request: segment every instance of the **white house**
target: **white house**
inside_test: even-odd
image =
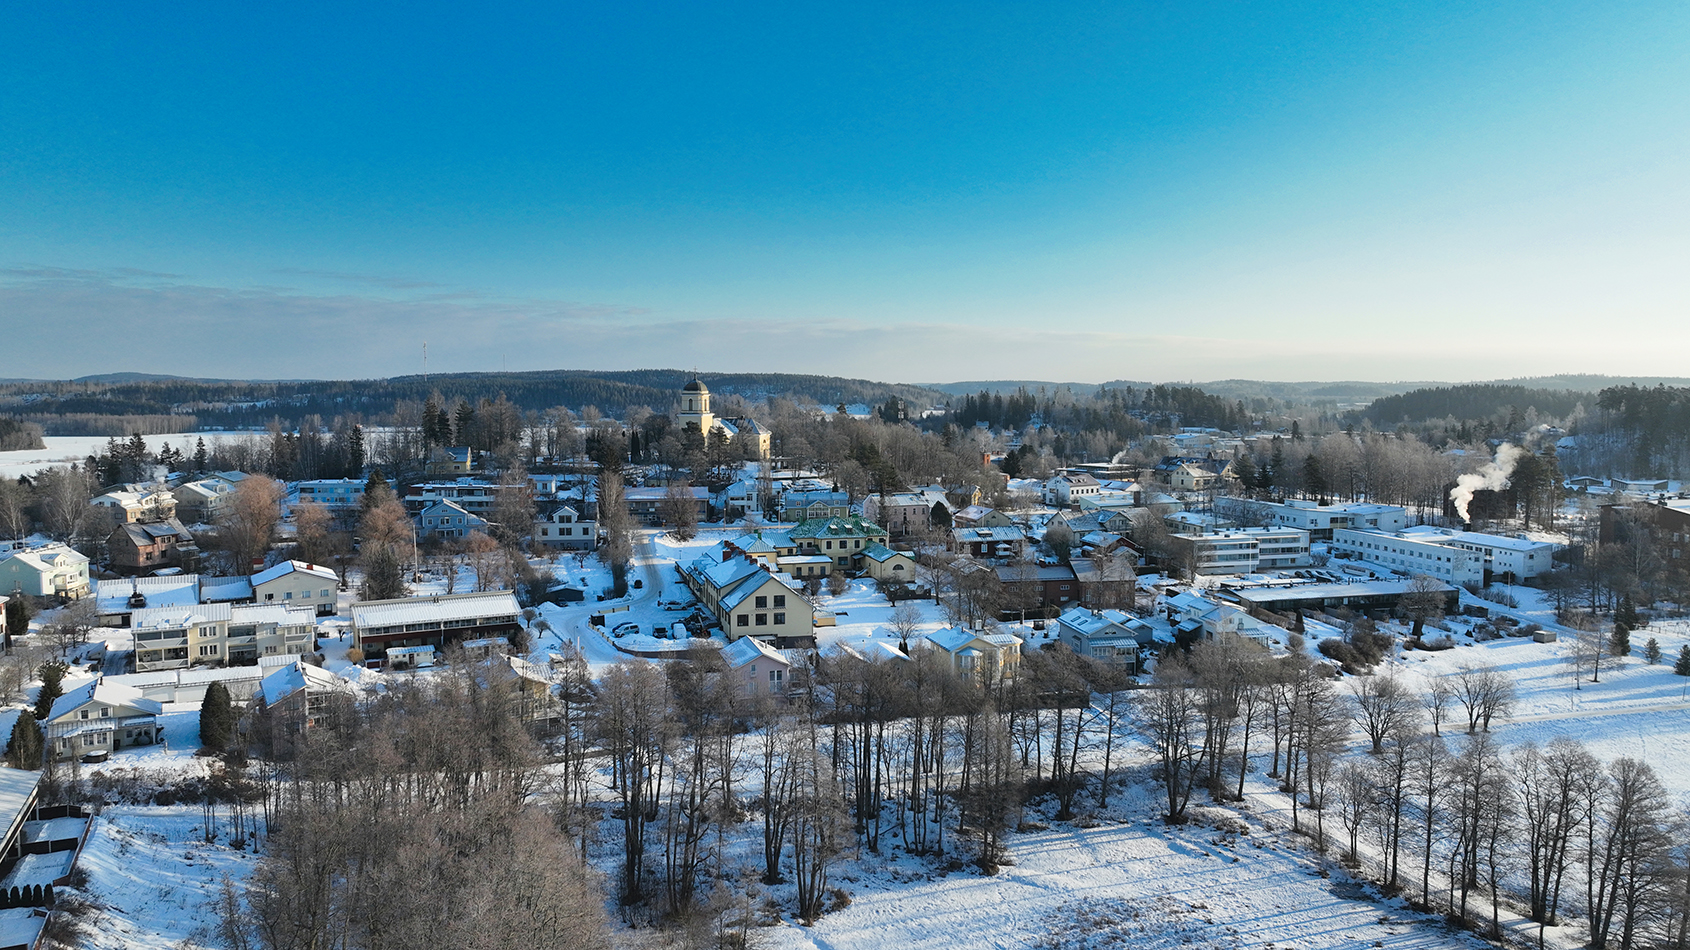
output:
[[[139,689],[97,680],[56,699],[45,724],[47,750],[57,759],[62,760],[98,752],[111,752],[125,747],[154,744],[164,736],[156,718],[162,713],[162,704],[145,698]]]
[[[1390,532],[1403,530],[1408,526],[1409,516],[1405,507],[1367,503],[1346,503],[1323,505],[1304,500],[1294,500],[1278,503],[1233,497],[1224,497],[1216,500],[1216,511],[1239,522],[1295,528],[1307,531],[1313,540],[1331,540],[1334,529],[1349,528]]]
[[[0,560],[0,592],[41,597],[80,598],[90,592],[89,559],[63,543],[54,542],[25,549]]]
[[[1070,647],[1075,654],[1131,669],[1135,668],[1140,648],[1151,643],[1153,631],[1149,624],[1118,610],[1092,610],[1084,608],[1073,608],[1063,613],[1057,621],[1059,639]]]
[[[251,576],[255,603],[313,607],[318,616],[333,615],[336,611],[338,576],[333,570],[323,566],[290,559]]]
[[[1062,507],[1077,506],[1082,498],[1098,496],[1102,490],[1100,483],[1092,475],[1081,472],[1064,472],[1054,476],[1045,482],[1044,493],[1047,503]]]
[[[948,628],[928,635],[922,642],[942,651],[948,658],[958,676],[985,684],[993,684],[1013,679],[1018,675],[1022,640],[1012,634],[983,634],[961,628]]]
[[[592,550],[597,544],[596,523],[581,517],[576,508],[564,504],[535,522],[532,535],[534,542],[544,547],[566,550]]]

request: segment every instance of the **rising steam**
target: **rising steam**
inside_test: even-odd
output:
[[[1500,490],[1510,487],[1510,477],[1525,450],[1506,442],[1497,447],[1494,459],[1487,463],[1476,472],[1459,476],[1455,487],[1450,490],[1449,496],[1459,516],[1464,523],[1470,521],[1469,507],[1476,491],[1483,490]]]

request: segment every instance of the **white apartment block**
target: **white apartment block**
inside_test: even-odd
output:
[[[1551,571],[1556,547],[1553,543],[1477,532],[1442,529],[1428,526],[1409,530],[1403,535],[1482,554],[1485,568],[1495,574],[1509,574],[1521,579],[1535,577]]]
[[[136,647],[136,672],[187,668],[193,665],[221,665],[225,663],[256,662],[260,657],[311,652],[315,626],[315,611],[307,606],[205,604],[180,607],[138,608],[130,618]]]
[[[1308,532],[1291,528],[1250,528],[1198,534],[1176,534],[1171,538],[1187,557],[1196,572],[1206,574],[1243,573],[1304,567],[1310,564],[1310,540]]]
[[[1408,510],[1399,506],[1359,503],[1321,505],[1305,500],[1294,500],[1281,503],[1227,497],[1216,500],[1216,512],[1236,520],[1243,520],[1246,513],[1260,515],[1270,525],[1306,530],[1313,540],[1330,540],[1335,529],[1346,528],[1392,532],[1406,529],[1409,521]]]
[[[1457,585],[1483,584],[1485,568],[1484,556],[1478,552],[1450,546],[1443,537],[1439,541],[1427,540],[1413,533],[1372,531],[1342,528],[1334,530],[1331,545],[1332,553],[1345,553],[1352,557],[1380,564],[1400,573],[1409,575],[1422,574]]]

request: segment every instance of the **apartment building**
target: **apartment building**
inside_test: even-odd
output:
[[[215,665],[256,662],[260,657],[311,652],[315,633],[315,612],[307,606],[200,604],[136,609],[131,616],[130,625],[136,644],[136,672],[187,668],[193,665]]]
[[[1442,539],[1434,541],[1402,532],[1384,532],[1342,528],[1334,530],[1331,545],[1333,553],[1380,564],[1403,574],[1422,574],[1457,585],[1483,584],[1485,576],[1484,555],[1479,552],[1451,546]]]

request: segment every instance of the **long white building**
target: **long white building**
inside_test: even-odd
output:
[[[1403,574],[1423,574],[1458,585],[1483,584],[1485,567],[1483,554],[1403,532],[1383,532],[1340,528],[1334,530],[1330,546],[1333,553],[1377,563]]]
[[[1351,503],[1320,505],[1310,501],[1294,500],[1278,503],[1231,497],[1216,500],[1216,512],[1237,521],[1245,521],[1246,514],[1256,514],[1272,525],[1294,528],[1309,532],[1311,539],[1328,540],[1333,537],[1333,531],[1340,528],[1386,531],[1401,531],[1408,526],[1409,518],[1407,510],[1399,506],[1364,503]]]

